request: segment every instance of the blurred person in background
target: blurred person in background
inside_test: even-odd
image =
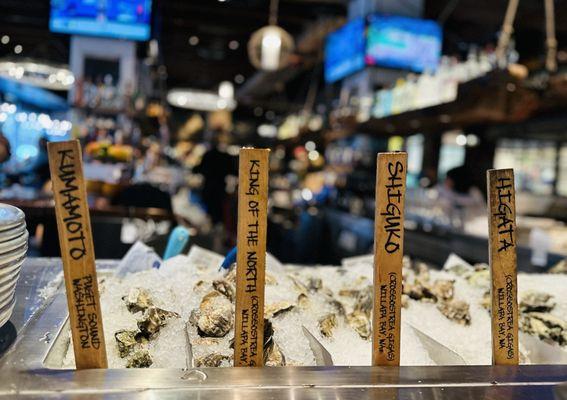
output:
[[[469,169],[462,166],[451,169],[447,173],[444,182],[437,185],[439,195],[438,200],[439,204],[445,209],[447,215],[450,219],[453,226],[457,226],[464,227],[464,224],[479,215],[484,215],[486,206],[484,197],[480,189],[474,185]]]
[[[468,170],[463,166],[452,169],[448,171],[445,180],[439,190],[441,197],[447,201],[451,207],[471,207],[484,206],[485,202],[481,191],[478,187],[474,186],[473,181]]]
[[[3,163],[9,160],[11,156],[11,147],[9,142],[7,138],[4,136],[2,132],[0,132],[0,163]]]
[[[212,225],[219,231],[230,232],[234,223],[235,218],[233,210],[231,206],[231,197],[227,190],[227,181],[229,177],[238,175],[237,161],[236,157],[229,155],[225,150],[226,145],[222,139],[224,132],[220,130],[210,131],[208,141],[210,145],[209,149],[204,153],[200,164],[193,168],[193,173],[200,174],[203,178],[203,182],[201,198],[206,208],[207,213],[211,219]],[[215,246],[218,252],[225,243],[216,243]],[[216,236],[226,240],[224,233]]]

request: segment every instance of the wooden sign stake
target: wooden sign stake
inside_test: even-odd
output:
[[[401,297],[404,229],[404,207],[406,179],[407,153],[403,152],[378,153],[377,162],[375,223],[374,270],[373,340],[372,349],[372,366],[398,366],[400,362]]]
[[[76,140],[48,144],[49,163],[55,202],[56,215],[67,297],[75,359],[77,369],[100,368],[107,368],[107,360],[102,317],[95,265],[95,260],[85,182],[83,174],[81,149],[78,140]]]
[[[517,287],[516,223],[514,175],[513,169],[487,170],[487,186],[489,210],[489,259],[491,275],[491,292],[492,304],[491,313],[492,349],[493,365],[517,365],[519,361],[518,342],[518,312]]]
[[[240,150],[239,163],[238,220],[237,235],[237,261],[234,362],[234,366],[243,366],[258,367],[263,366],[264,306],[265,261],[267,225],[268,163],[269,149],[260,149],[244,148]]]

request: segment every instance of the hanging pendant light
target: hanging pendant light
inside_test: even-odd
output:
[[[253,66],[259,69],[270,71],[278,70],[288,65],[289,61],[289,55],[294,51],[294,41],[291,35],[283,29],[277,25],[278,0],[271,0],[270,5],[270,14],[269,25],[262,28],[253,33],[248,44],[248,51],[250,60]]]

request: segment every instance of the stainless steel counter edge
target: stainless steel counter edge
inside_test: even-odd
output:
[[[95,398],[129,398],[138,397],[167,399],[194,395],[202,399],[299,399],[319,399],[323,398],[344,399],[379,398],[438,399],[554,399],[555,384],[567,381],[567,365],[530,365],[514,367],[488,366],[399,367],[290,367],[268,368],[205,368],[186,371],[178,369],[148,369],[60,370],[44,368],[45,359],[53,342],[41,339],[47,331],[55,338],[67,320],[64,292],[60,289],[50,303],[41,307],[23,327],[11,349],[0,360],[0,396],[25,396],[29,398],[69,398],[78,396],[82,399]]]

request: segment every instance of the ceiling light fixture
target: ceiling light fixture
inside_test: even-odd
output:
[[[236,50],[238,49],[240,45],[238,41],[234,40],[231,40],[228,45],[228,47],[232,50]]]
[[[19,54],[23,51],[23,47],[20,45],[16,45],[14,48],[14,52],[15,54]]]
[[[195,46],[199,44],[199,38],[196,36],[194,35],[190,37],[188,41],[191,46]]]
[[[10,37],[7,35],[3,35],[1,39],[1,43],[5,45],[6,44],[8,44],[10,40]]]
[[[245,81],[245,77],[241,74],[237,74],[234,78],[235,83],[240,84],[241,84]]]
[[[169,91],[167,95],[167,99],[168,103],[174,106],[187,109],[202,111],[209,111],[226,110],[231,111],[235,109],[237,104],[234,98],[227,98],[221,97],[218,93],[207,91],[191,89],[185,89],[177,88]]]
[[[48,64],[44,62],[31,59],[25,59],[21,61],[13,59],[4,59],[0,61],[0,76],[12,80],[51,90],[67,90],[72,86],[75,81],[73,73],[65,66],[60,66]]]
[[[262,28],[253,33],[248,44],[248,50],[250,61],[256,68],[269,71],[274,71],[283,68],[289,64],[289,56],[293,51],[295,46],[292,36],[287,32],[277,25],[278,4],[279,0],[271,0],[270,7],[269,25]]]
[[[232,83],[228,81],[224,81],[219,84],[219,89],[218,93],[220,98],[227,99],[233,99],[234,97],[234,87]]]

